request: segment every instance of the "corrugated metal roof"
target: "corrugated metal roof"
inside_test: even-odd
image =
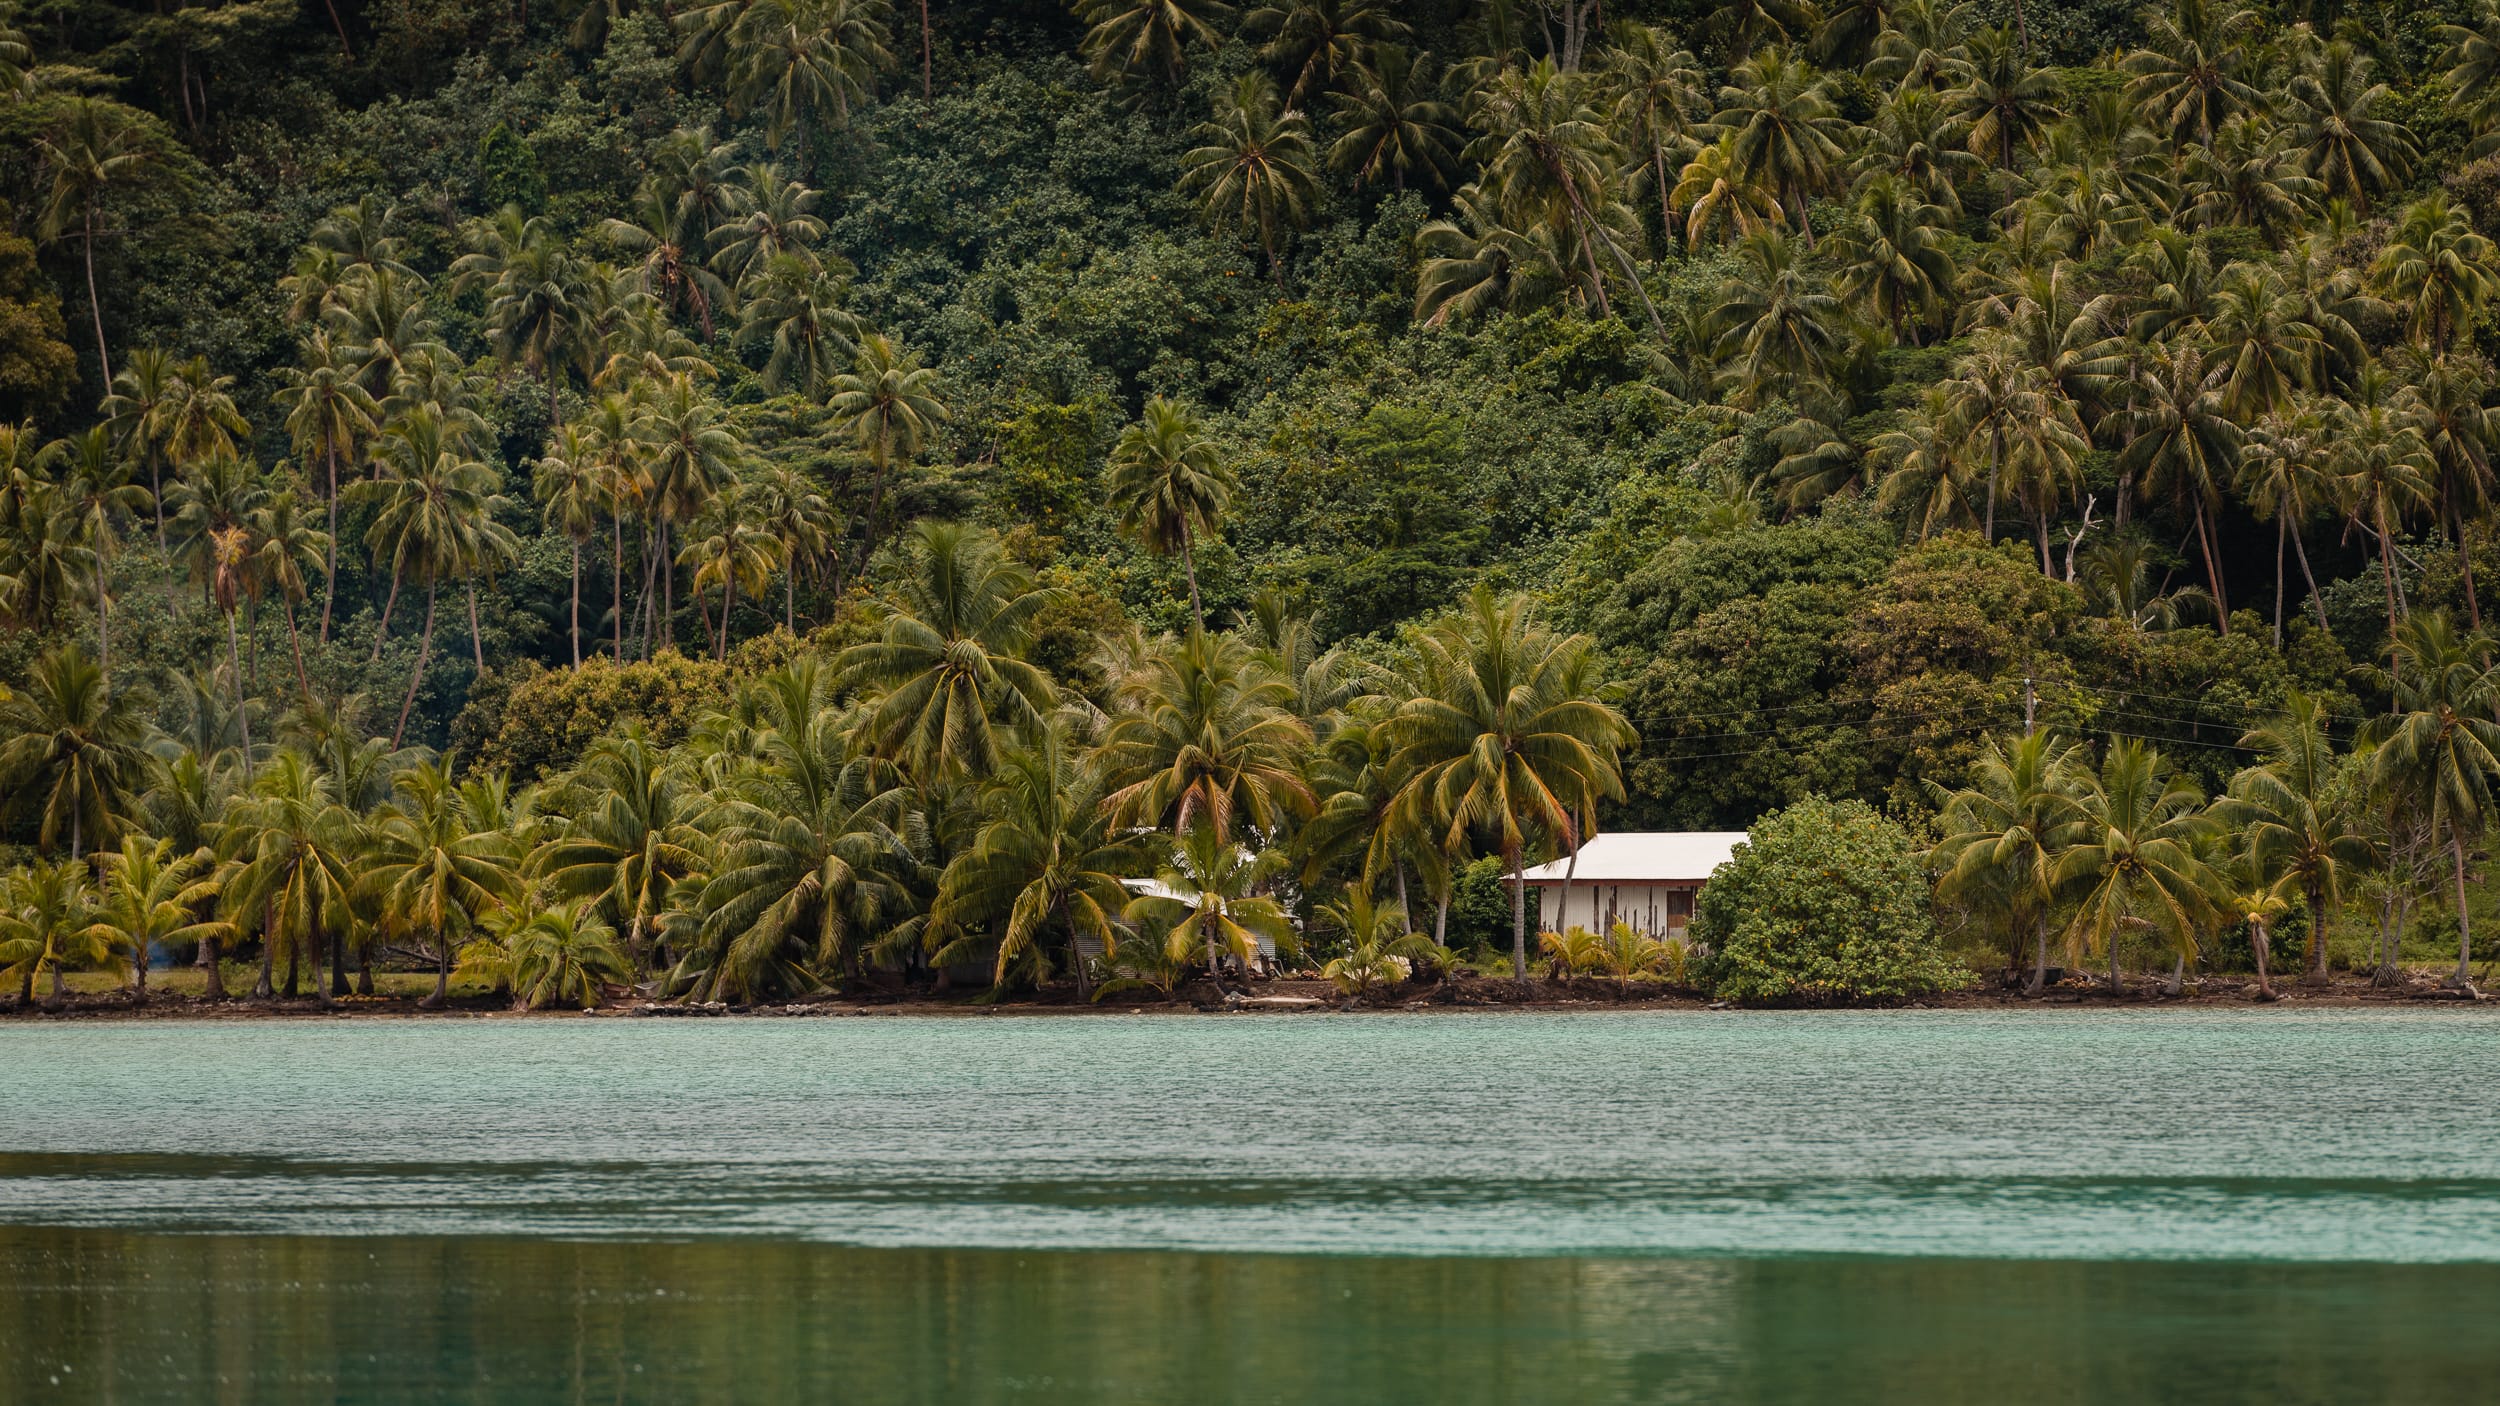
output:
[[[1524,874],[1527,883],[1562,883],[1569,868],[1574,882],[1697,882],[1707,880],[1718,866],[1730,860],[1734,847],[1748,838],[1745,832],[1626,832],[1596,835],[1581,847],[1575,869],[1564,859],[1531,868]]]

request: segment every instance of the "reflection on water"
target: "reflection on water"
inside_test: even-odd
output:
[[[2487,1401],[2500,1368],[2500,1125],[2477,1098],[2500,1017],[2490,1011],[1970,1013],[667,1022],[587,1020],[0,1026],[0,1402],[694,1401],[1296,1403]]]
[[[287,1403],[387,1399],[471,1402],[1384,1403],[1958,1402],[2489,1401],[2500,1267],[1874,1259],[1352,1258],[1242,1254],[861,1249],[787,1242],[585,1243],[518,1239],[183,1236],[12,1228],[0,1230],[0,1399]]]

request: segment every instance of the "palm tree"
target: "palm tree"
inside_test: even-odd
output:
[[[2074,476],[2077,464],[2088,447],[2073,406],[2011,339],[1993,335],[1979,340],[1970,354],[1955,365],[1956,376],[1940,386],[1945,432],[1960,440],[1974,467],[1983,462],[1989,471],[1982,531],[1992,539],[1999,491],[2010,487],[2031,509],[2044,575],[2050,568],[2046,523]]]
[[[848,284],[841,277],[821,270],[796,254],[774,254],[756,271],[750,272],[744,290],[741,337],[769,336],[770,352],[762,377],[767,390],[776,394],[792,390],[813,399],[859,356],[863,324],[842,306]]]
[[[644,410],[636,429],[647,505],[657,532],[648,572],[656,572],[662,600],[657,622],[663,645],[673,643],[675,556],[671,548],[676,529],[693,521],[734,480],[747,461],[748,447],[742,434],[728,420],[718,402],[696,389],[690,376],[673,378]],[[647,603],[655,580],[647,571],[643,588]]]
[[[643,958],[645,937],[662,915],[672,885],[702,871],[704,837],[695,824],[704,804],[701,793],[687,785],[639,722],[630,722],[592,745],[574,772],[553,788],[552,804],[564,819],[555,835],[529,855],[529,874],[544,880],[559,899],[596,899],[605,918],[626,928],[628,953],[638,962]]]
[[[1138,836],[1112,830],[1105,818],[1101,776],[1072,751],[1064,727],[1044,725],[1033,734],[1031,745],[1005,749],[981,795],[982,824],[972,844],[947,864],[931,914],[932,926],[944,932],[987,928],[999,939],[995,981],[1005,983],[1011,970],[1054,929],[1063,938],[1080,1002],[1091,998],[1091,978],[1082,944],[1091,939],[1108,959],[1118,950],[1119,918],[1131,898],[1123,880],[1148,870],[1152,849]]]
[[[1888,176],[1901,182],[1920,197],[1957,215],[1962,211],[1957,182],[1987,165],[1969,150],[1961,132],[1961,121],[1936,94],[1912,88],[1894,92],[1877,110],[1871,122],[1857,132],[1857,150],[1850,172],[1861,183]]]
[[[808,969],[856,960],[860,940],[890,909],[888,876],[907,852],[897,827],[904,798],[880,783],[884,765],[850,756],[841,716],[829,706],[830,679],[804,655],[798,662],[761,680],[756,689],[764,726],[758,745],[761,761],[722,797],[709,823],[718,857],[685,906],[669,913],[669,931],[683,947],[671,983],[692,999],[746,1001],[770,992],[814,989],[818,982]]]
[[[1687,249],[1696,248],[1715,223],[1724,223],[1728,234],[1740,239],[1775,230],[1787,220],[1775,191],[1752,183],[1738,171],[1734,133],[1722,133],[1713,144],[1702,147],[1680,171],[1678,182],[1667,198],[1671,208],[1684,211],[1683,226]]]
[[[1185,69],[1185,50],[1194,43],[1218,48],[1223,39],[1215,24],[1231,14],[1231,7],[1216,0],[1077,0],[1078,15],[1089,27],[1081,45],[1095,78],[1104,82],[1152,77],[1168,87],[1178,87]]]
[[[1834,253],[1841,270],[1834,286],[1843,297],[1855,300],[1890,327],[1896,339],[1907,340],[1912,320],[1930,323],[1940,320],[1945,296],[1955,285],[1959,274],[1942,238],[1950,213],[1941,206],[1925,203],[1900,179],[1887,175],[1870,180],[1862,190],[1852,222],[1842,229]]]
[[[2211,362],[2194,344],[2158,344],[2134,379],[2134,402],[2104,417],[2101,433],[2121,432],[2127,443],[2120,457],[2121,467],[2151,492],[2166,489],[2189,511],[2204,560],[2221,633],[2228,634],[2229,608],[2216,545],[2214,517],[2220,503],[2222,486],[2229,482],[2244,433],[2226,409],[2224,388],[2234,369],[2233,362]]]
[[[795,636],[795,586],[803,566],[815,580],[832,550],[840,520],[818,485],[806,472],[787,462],[768,462],[742,482],[739,500],[743,514],[782,544],[785,590],[785,629]]]
[[[1327,151],[1332,167],[1354,176],[1357,188],[1385,180],[1396,190],[1405,190],[1410,177],[1439,188],[1447,185],[1455,168],[1456,116],[1452,108],[1432,97],[1428,64],[1401,45],[1383,44],[1374,53],[1370,62],[1350,70],[1350,90],[1331,94],[1343,132]]]
[[[914,459],[937,426],[952,417],[942,396],[939,372],[923,366],[894,339],[881,333],[862,337],[854,370],[834,380],[827,407],[839,425],[849,430],[870,459],[876,475],[858,563],[863,568],[877,546],[883,503],[894,462]]]
[[[2329,629],[2323,599],[2306,553],[2301,530],[2319,505],[2333,501],[2336,482],[2326,467],[2329,458],[2328,421],[2313,405],[2296,405],[2293,409],[2267,418],[2251,430],[2243,446],[2237,483],[2242,495],[2260,521],[2272,517],[2278,528],[2276,599],[2274,639],[2281,646],[2286,596],[2285,549],[2287,542],[2297,556],[2321,630]]]
[[[149,489],[155,514],[155,529],[160,553],[166,549],[162,475],[166,460],[166,414],[178,392],[178,375],[173,357],[153,347],[135,350],[114,382],[101,410],[106,424],[124,455],[144,462],[150,475]]]
[[[2242,262],[2226,267],[2213,293],[2213,315],[2203,331],[2217,361],[2230,366],[2222,385],[2222,410],[2244,426],[2284,406],[2298,389],[2309,384],[2326,350],[2317,329],[2305,320],[2304,299],[2270,266]]]
[[[749,0],[732,33],[729,90],[734,115],[760,110],[766,115],[766,140],[777,151],[794,132],[802,138],[818,122],[845,127],[852,107],[873,97],[877,72],[895,68],[886,0]]]
[[[1432,328],[1499,309],[1523,311],[1550,303],[1567,285],[1561,256],[1548,231],[1515,228],[1506,223],[1498,202],[1476,185],[1468,185],[1453,194],[1456,218],[1429,221],[1416,232],[1416,247],[1423,260],[1417,276],[1416,318]]]
[[[205,357],[193,357],[176,365],[163,409],[160,434],[168,460],[178,469],[188,470],[216,459],[238,457],[242,441],[251,434],[250,426],[240,414],[233,399],[234,377],[215,374]]]
[[[2351,518],[2376,537],[2387,604],[2390,640],[2395,639],[2402,600],[2393,537],[2407,515],[2431,503],[2435,492],[2431,477],[2437,468],[2419,427],[2401,414],[2386,391],[2389,379],[2383,367],[2370,366],[2356,380],[2347,398],[2339,403],[2329,462],[2341,485],[2343,505]],[[2401,655],[2391,663],[2401,672]]]
[[[1024,658],[1038,614],[1061,599],[1061,592],[1036,587],[1029,573],[1006,558],[990,534],[952,524],[923,522],[911,531],[910,571],[900,583],[900,608],[888,617],[880,639],[844,650],[839,665],[841,686],[869,698],[859,718],[862,740],[875,755],[898,761],[911,776],[926,780],[989,774],[1001,757],[1000,724],[1031,734],[1055,699],[1048,675]]]
[[[2196,934],[2214,884],[2197,850],[2211,828],[2201,791],[2190,777],[2177,773],[2157,748],[2132,738],[2112,738],[2097,776],[2087,771],[2075,802],[2081,814],[2077,835],[2053,868],[2056,887],[2076,895],[2077,910],[2067,929],[2068,942],[2080,953],[2098,951],[2107,955],[2111,994],[2120,992],[2117,939],[2122,931],[2152,931],[2169,937],[2183,961],[2194,954]]]
[[[1969,37],[1976,19],[1974,7],[1960,0],[1903,0],[1891,6],[1888,25],[1875,39],[1874,55],[1864,67],[1868,78],[1905,92],[1938,93],[1958,86],[1970,68]]]
[[[62,973],[69,963],[94,964],[107,956],[97,939],[85,866],[73,858],[50,863],[39,861],[0,876],[0,981],[14,975],[19,982],[19,1006],[30,1004],[36,974],[49,971],[53,998],[63,995]]]
[[[727,188],[730,217],[709,231],[713,269],[736,286],[743,286],[755,273],[778,259],[793,259],[812,274],[823,266],[811,248],[825,234],[825,223],[815,212],[820,193],[801,182],[784,177],[778,166],[758,162],[741,169],[738,180]]]
[[[1715,125],[1735,138],[1731,153],[1739,180],[1775,191],[1809,248],[1815,243],[1806,212],[1806,199],[1828,187],[1843,154],[1839,143],[1848,126],[1833,107],[1824,82],[1813,67],[1786,49],[1771,47],[1738,64],[1720,93]]]
[[[2373,115],[2376,108],[2388,97],[2388,86],[2371,81],[2371,62],[2341,39],[2323,45],[2291,80],[2286,91],[2287,122],[2291,143],[2310,175],[2321,182],[2327,195],[2351,201],[2357,214],[2367,214],[2370,195],[2398,186],[2408,175],[2417,148],[2403,122]]]
[[[178,854],[173,840],[124,835],[119,851],[105,855],[94,913],[109,945],[129,953],[133,993],[145,999],[146,976],[154,949],[160,943],[180,942],[197,934],[195,907],[203,895],[201,880],[211,860],[204,852]]]
[[[558,394],[562,369],[587,362],[591,310],[586,304],[580,267],[548,216],[527,216],[518,206],[508,205],[490,219],[471,220],[464,233],[470,251],[452,264],[454,294],[482,288],[486,293],[486,321],[498,356],[504,364],[525,366],[544,388],[551,427],[562,424]]]
[[[2494,115],[2500,113],[2500,6],[2489,0],[2480,0],[2471,27],[2451,24],[2439,25],[2436,35],[2449,46],[2439,59],[2448,66],[2447,77],[2451,105],[2468,116],[2481,134],[2469,151],[2474,157],[2488,154],[2493,144],[2489,131]]]
[[[2277,998],[2268,969],[2271,932],[2290,912],[2295,886],[2291,875],[2271,873],[2260,858],[2244,847],[2230,854],[2212,870],[2218,886],[2211,900],[2223,917],[2246,927],[2258,977],[2259,1001],[2271,1001]]]
[[[2056,900],[2056,869],[2064,850],[2084,837],[2080,774],[2090,765],[2084,744],[2042,730],[2009,742],[1990,737],[1971,767],[1969,785],[1953,793],[1928,783],[1940,802],[1939,839],[1930,861],[1940,871],[1939,896],[1984,903],[2001,909],[2015,933],[2028,923],[2034,940],[2033,972],[2026,991],[2037,996],[2045,985],[2049,931]]]
[[[99,667],[73,642],[38,656],[22,689],[0,693],[0,778],[12,803],[38,813],[37,844],[42,851],[60,852],[64,844],[72,861],[81,858],[88,848],[115,842],[138,811],[148,764],[141,744],[146,731],[145,717],[135,696],[113,692]]]
[[[741,585],[751,598],[760,596],[774,573],[788,562],[789,546],[745,508],[743,488],[733,482],[729,490],[717,495],[689,528],[689,537],[675,564],[693,569],[689,584],[702,611],[704,593],[717,585],[721,593],[721,609],[716,642],[716,659],[726,662],[731,614]]]
[[[2467,886],[2469,845],[2482,835],[2493,810],[2493,785],[2500,772],[2500,670],[2491,641],[2478,633],[2459,633],[2444,611],[2430,611],[2405,618],[2389,641],[2390,669],[2378,681],[2393,694],[2393,711],[2373,719],[2362,728],[2360,743],[2371,748],[2369,767],[2374,786],[2411,795],[2423,809],[2434,832],[2444,838],[2451,858],[2461,955],[2450,985],[2469,986],[2472,942]]]
[[[1226,842],[1238,842],[1245,831],[1273,838],[1293,815],[1307,814],[1316,802],[1300,766],[1313,741],[1310,728],[1292,709],[1294,686],[1267,667],[1250,646],[1234,636],[1194,630],[1185,639],[1162,641],[1111,685],[1120,706],[1095,758],[1112,789],[1104,801],[1113,823],[1124,828],[1157,827],[1177,833],[1202,825]]]
[[[310,696],[311,689],[303,658],[295,609],[309,597],[307,572],[322,568],[333,552],[329,536],[305,518],[308,505],[291,483],[274,492],[252,522],[253,558],[247,577],[254,595],[256,620],[258,594],[273,587],[279,594],[289,635],[300,696]]]
[[[2125,54],[2121,66],[2134,77],[2127,96],[2151,113],[2176,144],[2210,143],[2217,128],[2228,118],[2244,110],[2263,110],[2265,95],[2240,75],[2251,59],[2251,40],[2258,23],[2255,11],[2226,9],[2231,0],[2177,0],[2172,12],[2147,11],[2147,47]]]
[[[2319,699],[2296,691],[2288,694],[2282,711],[2248,730],[2238,743],[2261,759],[2233,776],[2227,796],[2216,804],[2215,818],[2238,839],[2259,880],[2278,880],[2298,890],[2311,920],[2306,964],[2311,980],[2324,981],[2327,968],[2326,932],[2332,913],[2342,905],[2346,881],[2374,865],[2374,847],[2356,823],[2337,777],[2337,758],[2327,731],[2331,715]]]
[[[2325,187],[2305,171],[2282,129],[2261,119],[2243,115],[2225,122],[2210,145],[2193,148],[2186,154],[2179,191],[2187,207],[2184,214],[2198,226],[2242,226],[2283,241],[2306,224]]]
[[[1513,878],[1514,977],[1526,978],[1525,858],[1540,837],[1573,854],[1587,835],[1599,798],[1622,796],[1619,755],[1638,735],[1617,710],[1594,695],[1590,685],[1595,643],[1586,635],[1559,636],[1537,625],[1526,597],[1501,600],[1480,584],[1456,617],[1433,626],[1418,642],[1425,688],[1399,705],[1385,725],[1397,747],[1391,763],[1408,779],[1393,810],[1402,817],[1439,828],[1444,853],[1458,854],[1472,835],[1489,834]]]
[[[329,777],[293,748],[280,748],[246,794],[230,808],[219,841],[220,858],[232,866],[222,884],[221,903],[229,921],[240,931],[257,927],[264,943],[263,970],[267,974],[281,948],[286,955],[285,997],[292,1000],[299,992],[300,965],[310,962],[317,994],[325,1004],[345,986],[345,945],[357,922],[355,890],[364,857],[365,839],[359,819],[339,803]],[[322,982],[319,969],[326,955],[331,965],[330,981]]]
[[[101,98],[78,97],[67,100],[60,127],[36,141],[48,178],[48,190],[38,227],[47,241],[75,234],[80,241],[100,369],[99,383],[108,387],[115,381],[102,317],[95,264],[96,241],[117,232],[105,224],[105,202],[125,190],[165,179],[167,163],[148,121],[135,110]]]
[[[1574,246],[1589,279],[1588,297],[1602,316],[1611,309],[1597,257],[1602,248],[1640,301],[1660,342],[1670,341],[1666,326],[1614,226],[1637,240],[1638,223],[1615,201],[1609,187],[1622,163],[1599,113],[1584,100],[1588,84],[1583,75],[1558,69],[1549,56],[1525,70],[1505,70],[1478,94],[1469,118],[1484,134],[1469,151],[1481,164],[1483,189],[1497,200],[1511,222],[1546,231],[1558,250]]]
[[[666,183],[656,176],[646,179],[630,205],[630,218],[610,217],[598,227],[605,239],[636,260],[639,291],[696,320],[705,343],[712,339],[715,309],[732,305],[735,299],[729,287],[704,264],[703,242],[710,225],[697,222],[694,202],[674,196]]]
[[[1776,231],[1748,235],[1741,247],[1746,267],[1721,283],[1717,303],[1704,326],[1713,337],[1712,354],[1724,364],[1720,379],[1735,390],[1734,403],[1750,410],[1776,394],[1795,397],[1802,387],[1822,381],[1842,352],[1842,304],[1808,272],[1794,247]]]
[[[446,578],[473,578],[487,563],[516,549],[511,532],[494,519],[505,505],[501,472],[474,456],[465,438],[433,412],[420,408],[394,420],[383,433],[375,477],[352,487],[351,497],[376,506],[365,538],[378,559],[387,555],[392,567],[392,585],[376,642],[377,657],[401,581],[412,575],[426,584],[427,600],[420,650],[391,744],[398,747],[429,659],[439,587]],[[476,632],[472,594],[473,641]]]
[[[598,461],[598,444],[595,432],[576,425],[561,427],[548,445],[548,452],[531,466],[532,491],[542,506],[543,523],[550,530],[562,534],[570,548],[569,630],[573,668],[581,666],[581,556],[583,546],[592,539],[607,501],[604,475]]]
[[[1181,556],[1188,585],[1195,628],[1204,631],[1203,608],[1195,570],[1194,547],[1197,537],[1216,533],[1239,482],[1220,445],[1205,432],[1203,421],[1194,411],[1159,394],[1149,399],[1139,422],[1124,431],[1110,455],[1107,495],[1123,529],[1136,534],[1151,553]]]
[[[1125,912],[1131,922],[1166,927],[1166,956],[1177,963],[1202,950],[1211,982],[1222,990],[1222,956],[1228,953],[1247,967],[1256,961],[1260,938],[1281,945],[1292,940],[1292,922],[1276,901],[1255,892],[1276,866],[1276,850],[1255,857],[1208,820],[1185,826],[1172,849],[1171,862],[1155,876],[1160,892],[1148,892],[1128,901]]]
[[[1316,154],[1308,122],[1298,110],[1281,110],[1275,86],[1263,71],[1243,73],[1230,92],[1217,99],[1213,119],[1192,129],[1191,138],[1200,143],[1182,156],[1181,190],[1199,195],[1208,221],[1219,234],[1234,228],[1255,232],[1272,275],[1281,281],[1280,227],[1301,228],[1317,195]]]
[[[280,392],[280,403],[287,406],[286,427],[296,451],[309,469],[317,459],[325,465],[329,547],[324,572],[327,589],[317,638],[325,645],[328,641],[338,578],[336,551],[341,460],[353,461],[362,446],[379,433],[380,408],[373,396],[358,382],[354,360],[333,343],[326,332],[318,332],[305,343],[304,365],[290,372],[288,388]]]
[[[2001,170],[2012,171],[2017,147],[2038,148],[2050,127],[2065,115],[2058,102],[2061,86],[2052,71],[2031,67],[2024,47],[2009,30],[1980,29],[1968,40],[1969,64],[1963,84],[1945,99],[1965,125],[1967,150],[1992,160]]]
[[[496,936],[470,944],[461,957],[464,969],[469,967],[472,951],[490,945],[499,960],[494,974],[513,989],[515,1009],[535,1010],[558,1004],[585,1010],[597,1007],[604,985],[627,983],[633,974],[629,959],[616,948],[614,928],[596,916],[588,899],[504,910],[490,921]]]
[[[1338,903],[1321,905],[1316,912],[1321,925],[1338,933],[1347,950],[1327,963],[1321,975],[1336,984],[1345,995],[1360,997],[1377,984],[1402,980],[1414,963],[1439,961],[1445,954],[1432,940],[1412,931],[1403,904],[1382,904],[1359,882]],[[1630,975],[1627,971],[1623,984],[1628,988]]]
[[[2468,610],[2468,628],[2481,629],[2479,602],[2467,529],[2468,520],[2482,516],[2495,482],[2489,447],[2500,434],[2500,415],[2482,403],[2490,385],[2487,369],[2478,359],[2451,355],[2434,358],[2398,395],[2402,411],[2419,432],[2431,458],[2436,514],[2456,549]]]
[[[121,544],[121,521],[154,507],[151,493],[133,481],[137,465],[119,451],[107,426],[98,425],[47,448],[47,455],[60,461],[60,500],[68,525],[93,563],[93,600],[98,614],[98,669],[109,677],[111,596],[106,577]]]
[[[1300,108],[1360,72],[1379,48],[1406,37],[1410,27],[1393,16],[1396,7],[1379,0],[1268,0],[1246,16],[1241,30],[1245,38],[1264,38],[1259,57],[1293,76],[1286,100]]]
[[[518,901],[520,854],[509,830],[498,778],[454,784],[450,759],[410,767],[395,780],[396,799],[377,813],[354,892],[365,911],[377,914],[381,935],[431,940],[437,956],[437,984],[421,1005],[437,1009],[447,998],[453,951],[489,917]]]
[[[2474,231],[2466,213],[2451,206],[2444,192],[2434,191],[2411,204],[2373,267],[2372,279],[2382,295],[2404,312],[2409,337],[2434,352],[2447,352],[2459,333],[2471,327],[2484,304],[2500,286],[2500,255],[2490,239]]]

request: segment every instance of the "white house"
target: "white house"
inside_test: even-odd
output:
[[[1580,848],[1575,866],[1568,857],[1526,870],[1524,883],[1535,892],[1530,914],[1539,931],[1561,931],[1575,925],[1602,934],[1618,921],[1655,936],[1683,939],[1698,891],[1747,835],[1743,832],[1633,832],[1596,835]]]

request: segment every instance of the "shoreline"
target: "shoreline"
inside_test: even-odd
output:
[[[344,996],[325,1006],[317,997],[209,999],[153,989],[142,1004],[124,990],[71,993],[61,999],[0,1000],[0,1022],[266,1021],[569,1018],[741,1019],[1131,1015],[1218,1016],[1245,1014],[1558,1014],[1624,1012],[1707,1014],[1765,1011],[2251,1009],[2359,1009],[2478,1005],[2486,998],[2445,988],[2418,976],[2405,988],[2376,987],[2365,978],[2341,977],[2322,984],[2278,982],[2274,1001],[2260,1000],[2253,981],[2215,976],[2170,996],[2159,977],[2133,983],[2121,994],[2071,978],[2034,997],[2003,987],[1978,987],[1900,1002],[1739,1006],[1681,993],[1620,990],[1605,980],[1530,980],[1524,987],[1502,978],[1476,978],[1393,988],[1347,998],[1325,981],[1291,978],[1258,981],[1219,1000],[1204,985],[1142,1000],[1130,995],[1095,1004],[1078,1002],[1071,991],[1055,990],[984,1002],[977,991],[957,996],[923,992],[840,993],[756,1005],[682,1004],[629,997],[585,1011],[567,1008],[515,1009],[506,998],[485,994],[455,995],[440,1007],[426,1008],[418,995]]]

